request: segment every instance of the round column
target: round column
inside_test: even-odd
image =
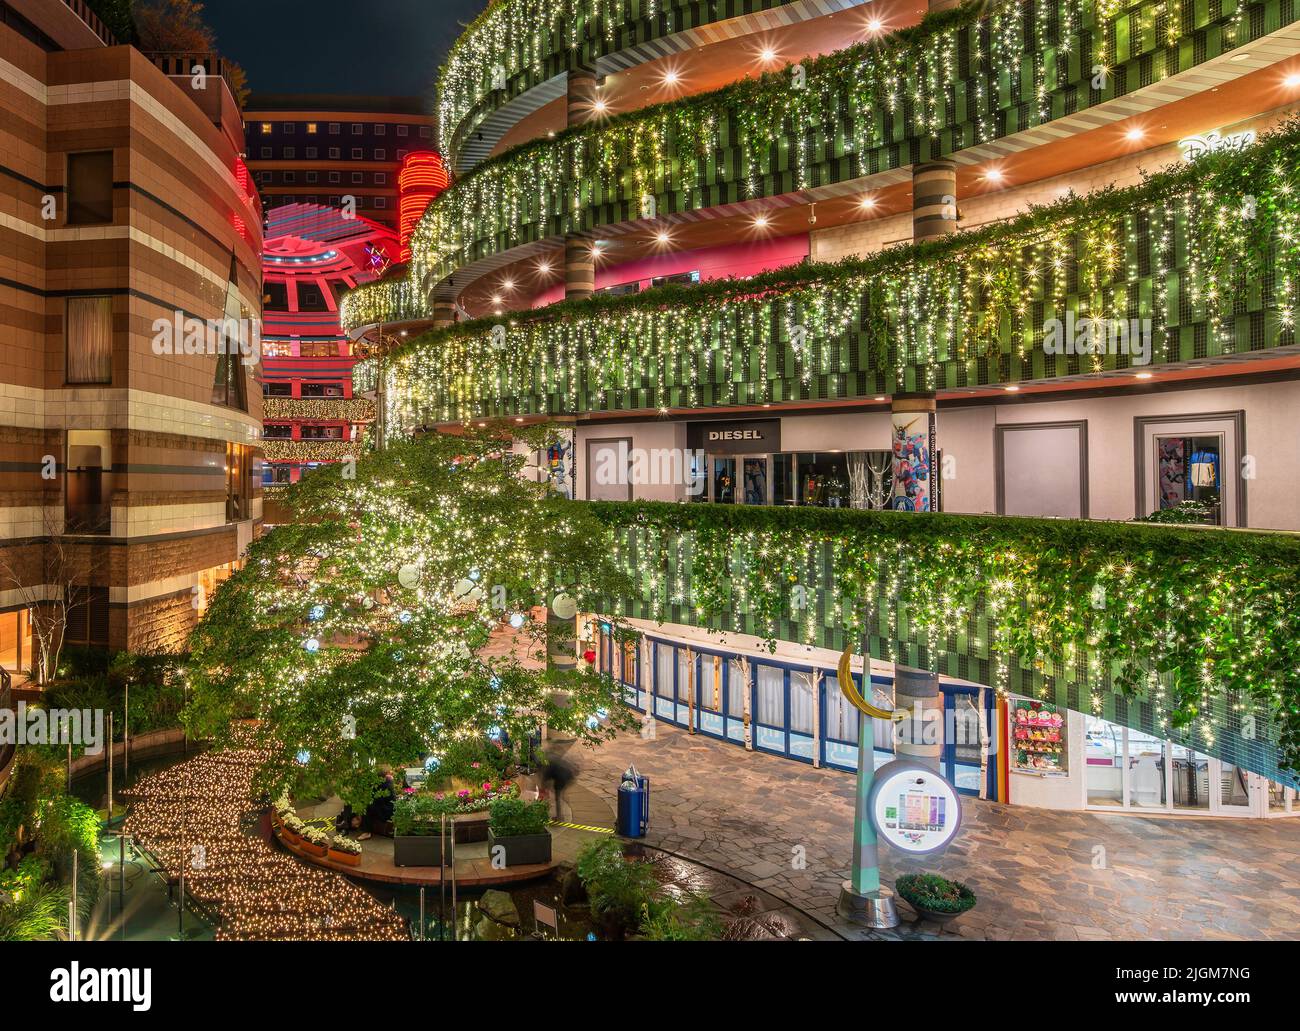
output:
[[[944,159],[913,165],[913,242],[918,243],[942,237],[957,231],[956,165],[953,161]]]
[[[571,234],[565,238],[565,300],[590,298],[595,290],[595,258],[590,240]]]

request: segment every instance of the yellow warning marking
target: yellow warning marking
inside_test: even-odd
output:
[[[589,825],[584,825],[552,820],[549,825],[590,832],[608,834],[613,834],[615,829],[606,827]]]

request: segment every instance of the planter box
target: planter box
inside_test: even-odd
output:
[[[458,815],[453,818],[455,842],[461,844],[486,841],[490,838],[488,828],[489,814],[486,810],[482,812]]]
[[[451,857],[450,834],[446,839],[440,835],[398,835],[393,838],[394,846],[394,864],[398,866],[441,866],[443,862],[444,845],[447,845],[448,861]]]
[[[504,850],[504,858],[506,867],[529,865],[538,865],[550,863],[552,854],[552,841],[550,833],[546,831],[539,834],[502,837],[497,838],[489,828],[488,837],[490,858],[494,857],[494,850],[499,844]]]
[[[299,848],[303,853],[320,858],[324,858],[327,853],[327,846],[315,844],[302,837],[299,842]]]
[[[328,852],[328,859],[334,862],[351,866],[359,866],[361,858],[361,854],[355,854],[341,851],[330,848]]]

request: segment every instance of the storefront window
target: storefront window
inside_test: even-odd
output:
[[[1205,810],[1210,809],[1210,759],[1183,745],[1173,745],[1172,765],[1173,806],[1178,809]]]
[[[742,486],[743,494],[742,499],[744,504],[751,505],[766,505],[768,501],[768,490],[767,457],[747,457],[743,459],[743,481]]]
[[[758,723],[774,727],[784,727],[783,711],[784,707],[784,672],[779,668],[760,664],[757,668],[757,707],[756,718]]]
[[[773,505],[790,505],[796,502],[794,479],[792,473],[792,456],[788,454],[778,454],[773,456],[772,476],[773,484]]]
[[[1128,730],[1127,735],[1127,766],[1129,777],[1129,801],[1131,807],[1165,808],[1167,796],[1165,756],[1165,741],[1134,730]]]
[[[1123,806],[1123,767],[1124,745],[1123,728],[1104,720],[1087,716],[1085,735],[1087,798],[1089,805]]]
[[[734,503],[736,499],[736,462],[735,458],[712,457],[712,499],[718,503]]]
[[[1206,522],[1219,525],[1222,521],[1221,504],[1223,438],[1218,434],[1202,436],[1158,436],[1156,440],[1158,467],[1159,508],[1164,509],[1176,508],[1186,502],[1193,501],[1204,505],[1209,512]]]
[[[799,453],[796,457],[798,504],[832,508],[848,507],[847,459],[843,453]]]

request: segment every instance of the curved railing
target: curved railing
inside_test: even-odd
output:
[[[637,586],[631,596],[608,599],[605,613],[842,650],[867,646],[873,656],[1050,702],[1182,743],[1283,783],[1296,785],[1300,753],[1300,670],[1293,659],[1300,591],[1300,539],[1294,535],[1067,520],[644,502],[587,504],[611,529],[611,539],[601,543]]]
[[[1267,17],[1247,19],[1236,0],[1205,4],[1166,0],[1004,0],[983,14],[974,7],[929,17],[918,27],[713,92],[646,109],[519,147],[477,168],[432,202],[415,233],[410,275],[426,317],[431,314],[428,290],[460,269],[520,247],[654,216],[663,217],[827,187],[946,156],[1067,117],[1208,61],[1282,23],[1281,0],[1266,0]],[[363,287],[344,300],[344,324],[356,328],[384,314],[384,298]]]
[[[440,146],[452,167],[459,167],[458,155],[466,139],[495,110],[575,67],[593,68],[601,58],[657,41],[681,31],[761,11],[798,4],[800,0],[553,0],[497,0],[489,5],[455,41],[438,76]],[[830,6],[847,6],[862,0],[848,0]]]
[[[935,242],[894,248],[866,259],[794,266],[746,280],[725,280],[559,304],[499,320],[481,319],[425,334],[393,352],[385,361],[387,424],[392,430],[491,416],[629,411],[868,397],[899,392],[1013,384],[1252,354],[1296,344],[1295,315],[1300,297],[1300,121],[1237,153],[1221,152],[1149,178],[1143,185],[1060,201],[1014,219]],[[374,377],[373,363],[362,363],[360,375]]]
[[[308,397],[296,398],[267,396],[263,401],[263,420],[347,420],[353,422],[373,421],[375,414],[374,402],[368,398],[359,397],[347,398]]]

